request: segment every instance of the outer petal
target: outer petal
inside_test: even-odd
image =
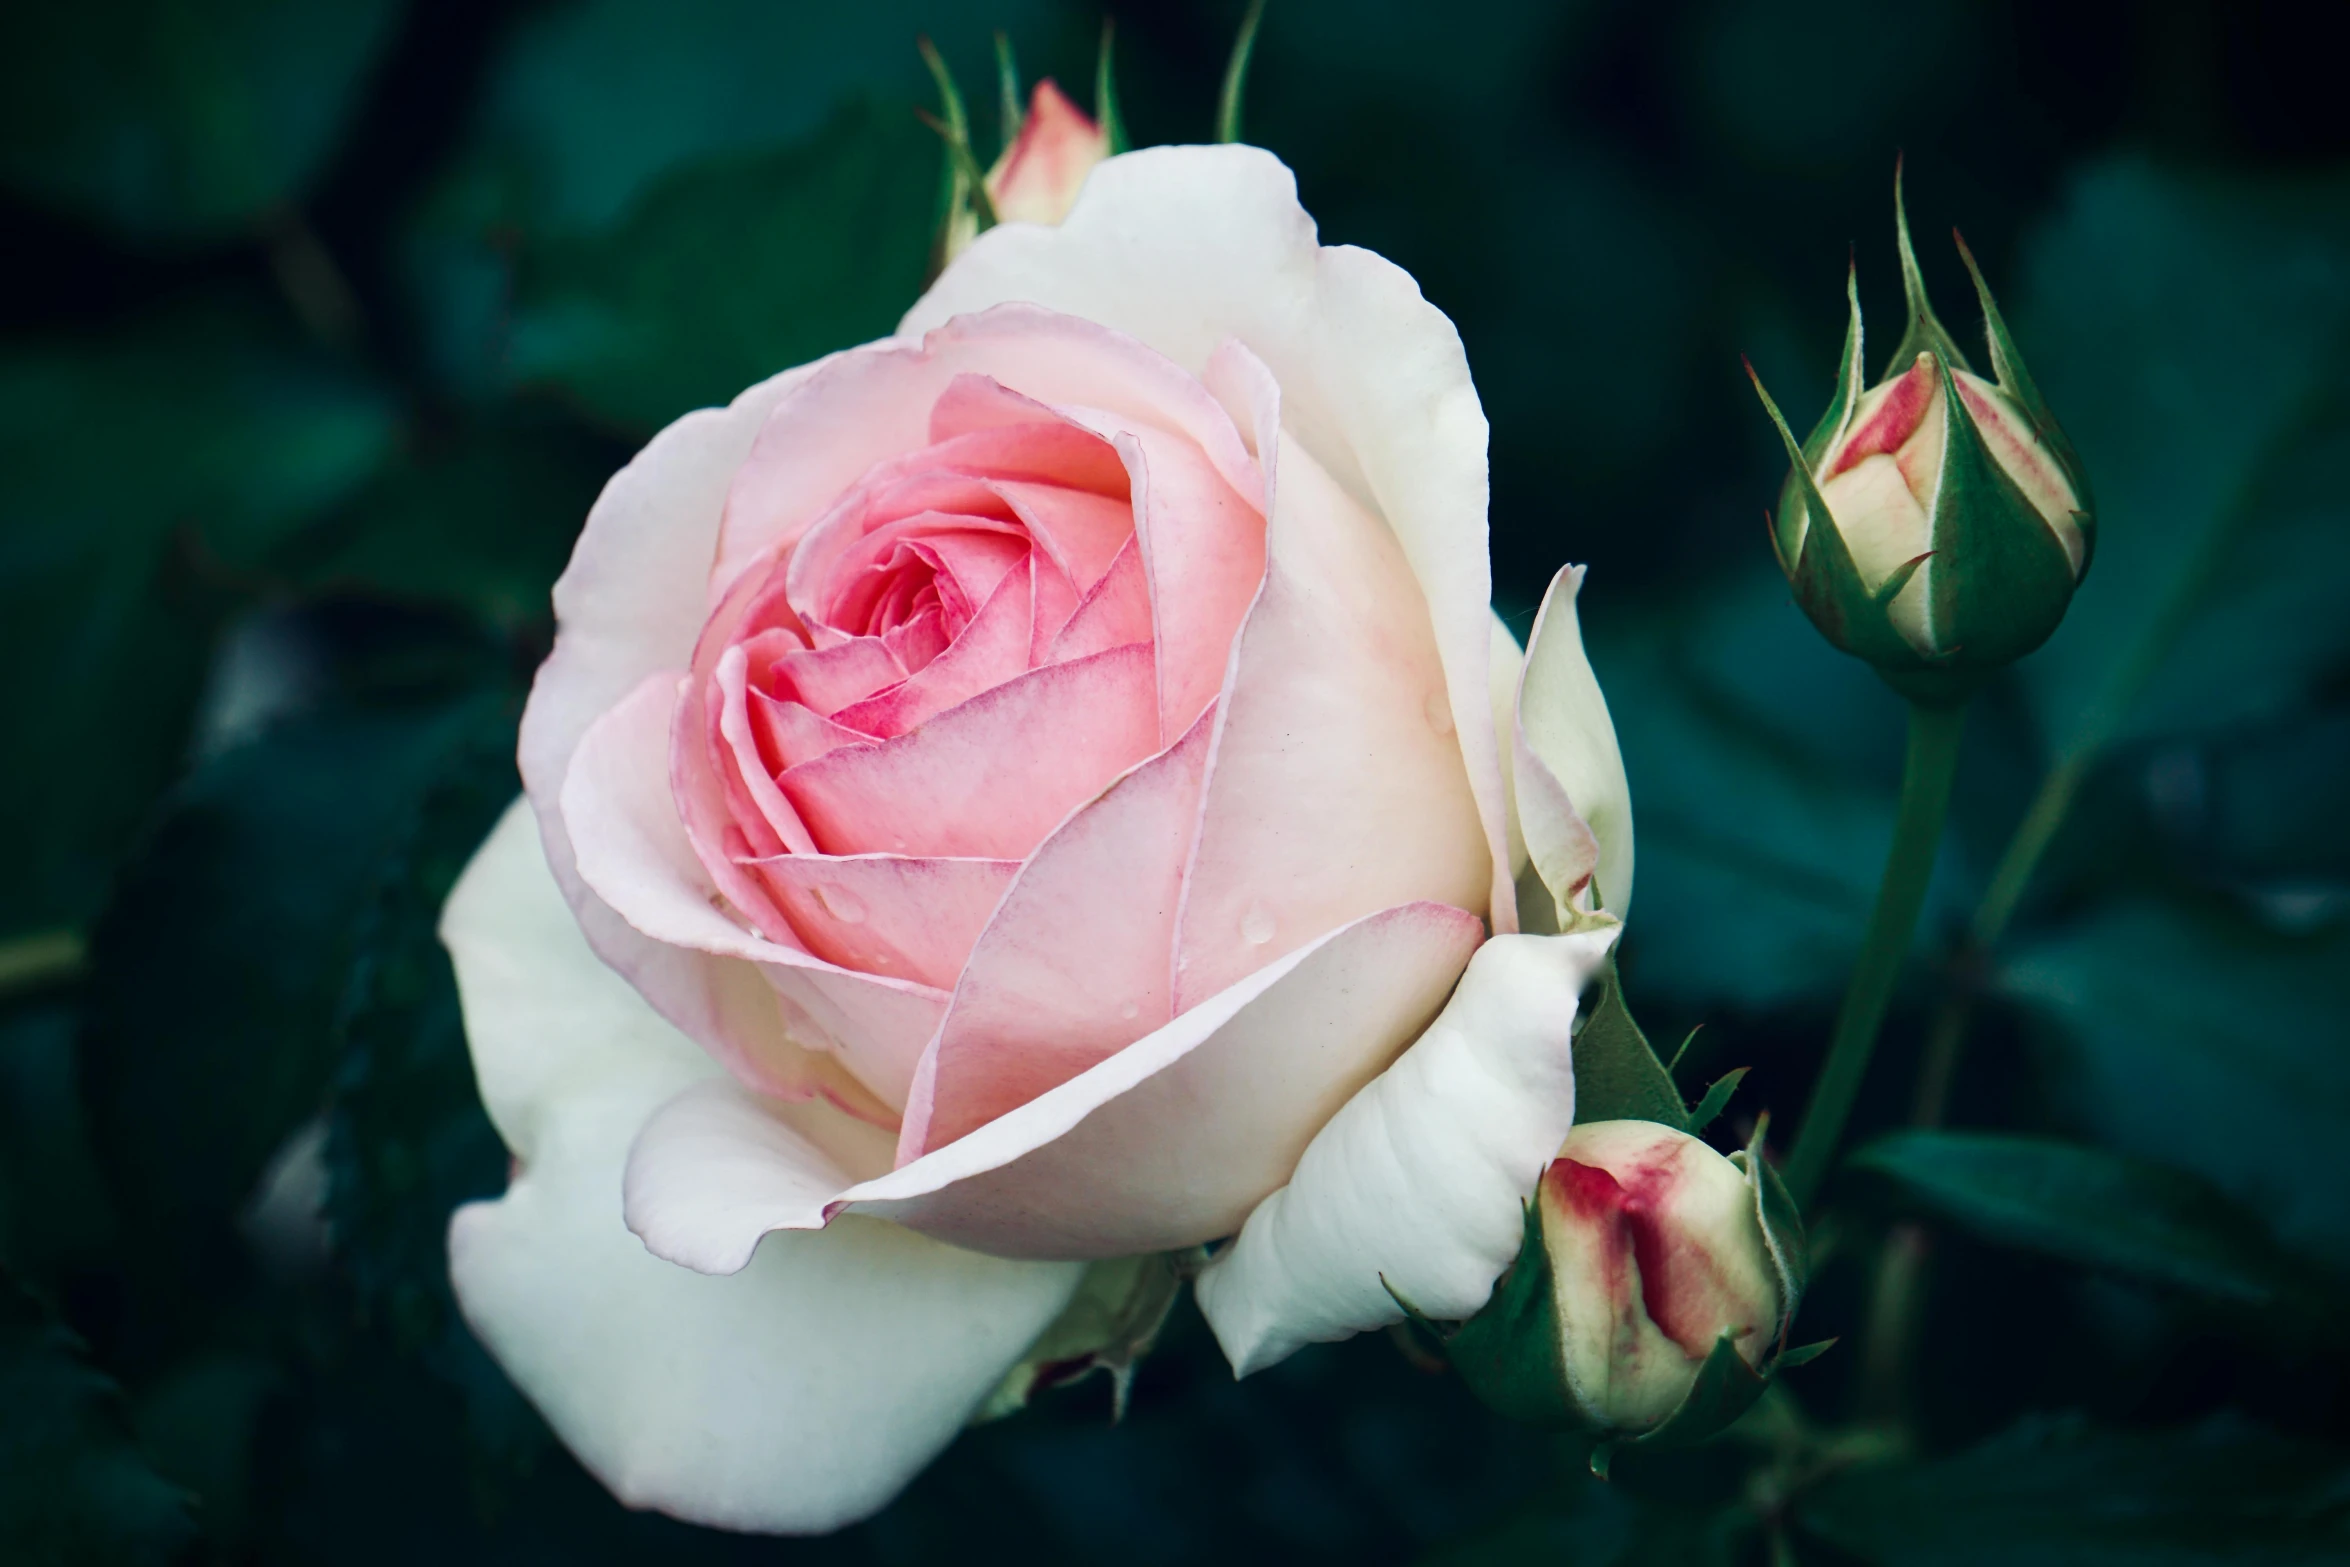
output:
[[[1490,893],[1490,865],[1457,738],[1446,680],[1417,585],[1389,533],[1286,436],[1273,480],[1274,508],[1263,587],[1234,648],[1178,934],[1175,1005],[1179,1011],[1235,982],[1265,961],[1376,909],[1424,899],[1482,912]]]
[[[469,1323],[581,1460],[624,1502],[720,1527],[780,1532],[828,1530],[875,1512],[957,1432],[1007,1368],[1066,1304],[1081,1271],[1072,1265],[1010,1263],[956,1250],[879,1221],[850,1219],[821,1234],[772,1237],[738,1276],[710,1278],[650,1257],[620,1223],[620,1170],[627,1144],[654,1105],[717,1069],[593,956],[548,871],[527,814],[510,811],[458,885],[445,920],[485,1100],[522,1165],[504,1198],[461,1208],[450,1224],[452,1280]]]
[[[1212,726],[1204,715],[1176,745],[1140,765],[1058,827],[1023,867],[973,947],[936,1040],[929,1047],[908,1102],[899,1155],[907,1160],[960,1137],[1066,1080],[1171,1019],[1170,961],[1183,870],[1197,816]]]
[[[665,742],[675,695],[665,676],[654,676],[597,722],[583,742],[561,796],[562,813],[581,849],[577,870],[599,908],[617,912],[658,962],[701,961],[701,972],[732,987],[711,1003],[739,1006],[748,1026],[713,1037],[694,1035],[750,1081],[787,1098],[822,1093],[882,1121],[901,1106],[916,1063],[945,1009],[947,993],[915,982],[840,968],[797,948],[747,932],[715,906],[720,894],[686,837],[670,785]],[[654,999],[632,949],[600,954]],[[857,1102],[853,1093],[860,1083],[878,1102]]]
[[[1492,861],[1491,908],[1502,929],[1515,928],[1502,801],[1501,760],[1488,699],[1487,427],[1456,330],[1399,267],[1353,247],[1320,247],[1289,170],[1261,149],[1222,146],[1153,148],[1112,159],[1095,168],[1070,214],[1057,228],[1005,223],[977,238],[910,311],[901,329],[909,335],[1004,301],[1030,301],[1130,333],[1197,375],[1226,337],[1237,337],[1270,367],[1282,391],[1284,427],[1352,494],[1390,524],[1426,594],[1454,716]]]
[[[1633,837],[1629,788],[1606,703],[1580,641],[1576,602],[1585,568],[1569,566],[1555,576],[1533,627],[1519,690],[1513,749],[1516,803],[1529,857],[1555,898],[1564,905],[1582,879],[1595,873],[1602,907],[1621,918],[1628,908],[1633,882]]]
[[[655,1251],[719,1270],[739,1265],[768,1230],[814,1228],[845,1208],[891,1217],[941,1239],[1007,1256],[1108,1258],[1181,1247],[1228,1234],[1287,1175],[1314,1132],[1434,1016],[1483,930],[1476,918],[1443,905],[1416,904],[1375,914],[1281,960],[1079,1075],[931,1154],[818,1201],[826,1177],[782,1121],[795,1112],[722,1082],[692,1088],[648,1124],[629,1160],[629,1220]]]
[[[772,1025],[743,973],[703,954],[664,947],[634,930],[589,892],[579,877],[558,801],[575,749],[591,724],[651,674],[686,667],[707,609],[707,576],[727,491],[773,405],[823,366],[822,361],[786,372],[743,392],[729,407],[690,413],[664,430],[605,485],[553,595],[559,630],[554,649],[537,674],[521,728],[519,758],[523,780],[544,837],[549,865],[597,954],[625,970],[660,1013],[692,1036],[718,1047],[746,1048]]]
[[[1338,1112],[1308,1147],[1288,1185],[1267,1198],[1197,1282],[1199,1304],[1239,1376],[1268,1366],[1310,1342],[1334,1340],[1403,1318],[1396,1295],[1438,1319],[1465,1319],[1479,1309],[1521,1245],[1524,1204],[1573,1123],[1571,1029],[1581,990],[1615,938],[1613,928],[1554,937],[1500,936],[1480,948],[1449,1005],[1412,1048]]]

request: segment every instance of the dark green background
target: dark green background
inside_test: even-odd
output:
[[[619,1511],[574,1466],[454,1319],[440,1244],[450,1206],[501,1186],[506,1158],[475,1102],[433,914],[466,854],[512,791],[512,724],[550,632],[545,593],[599,484],[653,428],[788,364],[886,331],[919,288],[940,163],[913,38],[928,30],[958,67],[991,154],[987,31],[1005,27],[1030,70],[1088,83],[1100,12],[1067,3],[345,0],[85,0],[0,14],[0,1287],[0,1561],[1257,1560],[1300,1562],[2306,1563],[2350,1558],[2343,1292],[2350,1275],[2350,502],[2350,130],[2322,5],[1683,0],[1648,5],[1272,1],[1247,102],[1247,136],[1287,158],[1325,235],[1393,256],[1460,325],[1492,424],[1497,601],[1521,624],[1560,562],[1591,562],[1585,614],[1636,794],[1640,870],[1625,973],[1652,1037],[1701,1024],[1683,1087],[1751,1066],[1717,1139],[1796,1120],[1891,828],[1899,704],[1809,631],[1772,569],[1761,525],[1781,459],[1737,365],[1747,353],[1800,425],[1826,400],[1852,251],[1880,353],[1898,336],[1888,187],[1901,149],[1927,277],[1963,341],[1977,321],[1945,232],[1963,224],[2099,494],[2100,555],[2065,628],[1978,704],[1926,927],[1862,1106],[1857,1143],[1909,1120],[1922,1037],[1954,1000],[1973,1007],[1943,1133],[1875,1140],[1830,1186],[1802,1334],[1843,1343],[1786,1382],[1808,1421],[1585,1480],[1577,1453],[1499,1421],[1375,1334],[1236,1385],[1187,1306],[1113,1429],[1098,1381],[968,1437],[878,1520],[826,1542],[741,1541]],[[1139,143],[1204,138],[1236,4],[1119,10],[1120,87]],[[2014,920],[1985,951],[1961,936],[2028,801],[2066,757],[2082,785]],[[266,1167],[303,1128],[323,1145],[331,1245],[255,1242],[246,1211]],[[1925,1254],[1913,1352],[1885,1369],[1868,1302],[1888,1232]]]

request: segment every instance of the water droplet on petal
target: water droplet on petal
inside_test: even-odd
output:
[[[1444,690],[1440,689],[1428,693],[1423,705],[1424,718],[1437,736],[1450,736],[1454,731],[1454,721],[1449,696]]]
[[[1131,1001],[1123,1005],[1120,1010],[1120,1016],[1122,1020],[1130,1022],[1136,1020],[1140,1014],[1139,1004]]]
[[[1244,941],[1251,946],[1263,946],[1271,941],[1275,933],[1275,922],[1271,913],[1261,904],[1254,904],[1246,911],[1240,923],[1240,933]]]
[[[866,906],[852,893],[838,885],[820,884],[816,890],[817,899],[834,918],[846,924],[861,924],[867,916]]]

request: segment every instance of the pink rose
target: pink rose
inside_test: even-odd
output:
[[[1070,1302],[1091,1264],[1233,1238],[1197,1281],[1202,1306],[1238,1369],[1399,1317],[1387,1284],[1434,1313],[1469,1316],[1517,1251],[1522,1208],[1573,1119],[1569,1027],[1630,887],[1629,815],[1613,738],[1574,627],[1575,573],[1561,573],[1524,659],[1487,609],[1485,426],[1456,333],[1401,270],[1361,250],[1319,247],[1285,168],[1259,150],[1162,148],[1104,162],[1061,227],[1007,222],[962,254],[891,339],[790,371],[664,431],[606,488],[555,595],[560,631],[522,726],[527,793],[469,868],[444,917],[485,1102],[518,1161],[507,1195],[454,1217],[451,1268],[469,1322],[583,1460],[625,1500],[732,1528],[826,1529],[877,1509],[961,1427]],[[1577,935],[1517,935],[1520,887],[1544,930],[1575,909]]]

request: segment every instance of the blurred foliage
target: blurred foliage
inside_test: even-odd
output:
[[[2334,63],[2292,4],[1537,3],[1273,0],[1259,41],[1245,124],[1292,165],[1326,237],[1391,254],[1460,325],[1492,424],[1497,602],[1520,621],[1563,559],[1591,562],[1586,622],[1632,775],[1641,844],[1625,993],[1659,1040],[1700,1023],[1682,1085],[1751,1067],[1713,1136],[1727,1148],[1800,1107],[1890,832],[1901,754],[1899,703],[1801,620],[1756,526],[1781,460],[1736,368],[1748,352],[1801,424],[1828,392],[1850,243],[1871,318],[1895,318],[1887,176],[1905,147],[1920,237],[1962,221],[2093,478],[2104,524],[2095,565],[2058,636],[1976,705],[1944,857],[1855,1141],[1875,1139],[1830,1190],[1803,1337],[1842,1336],[1720,1443],[1689,1454],[1626,1454],[1606,1484],[1372,1335],[1235,1384],[1191,1306],[1180,1305],[1115,1428],[1098,1380],[971,1433],[874,1522],[821,1542],[736,1540],[620,1509],[573,1463],[463,1327],[445,1277],[448,1212],[503,1185],[507,1156],[477,1102],[436,915],[459,867],[514,790],[513,724],[551,630],[546,593],[600,484],[655,427],[789,366],[886,331],[920,288],[941,168],[914,36],[928,31],[973,90],[1001,26],[1032,74],[1088,82],[1101,12],[1066,0],[889,0],[826,8],[739,0],[88,0],[0,16],[0,991],[0,1561],[1229,1560],[1638,1563],[2309,1562],[2350,1557],[2350,1365],[2328,1328],[2350,1276],[2350,950],[2350,622],[2334,604],[2350,561],[2350,125],[2332,111]],[[1119,90],[1138,143],[1204,138],[1238,0],[1118,10]],[[1947,247],[1926,238],[1923,264],[1946,306],[1969,298]]]

